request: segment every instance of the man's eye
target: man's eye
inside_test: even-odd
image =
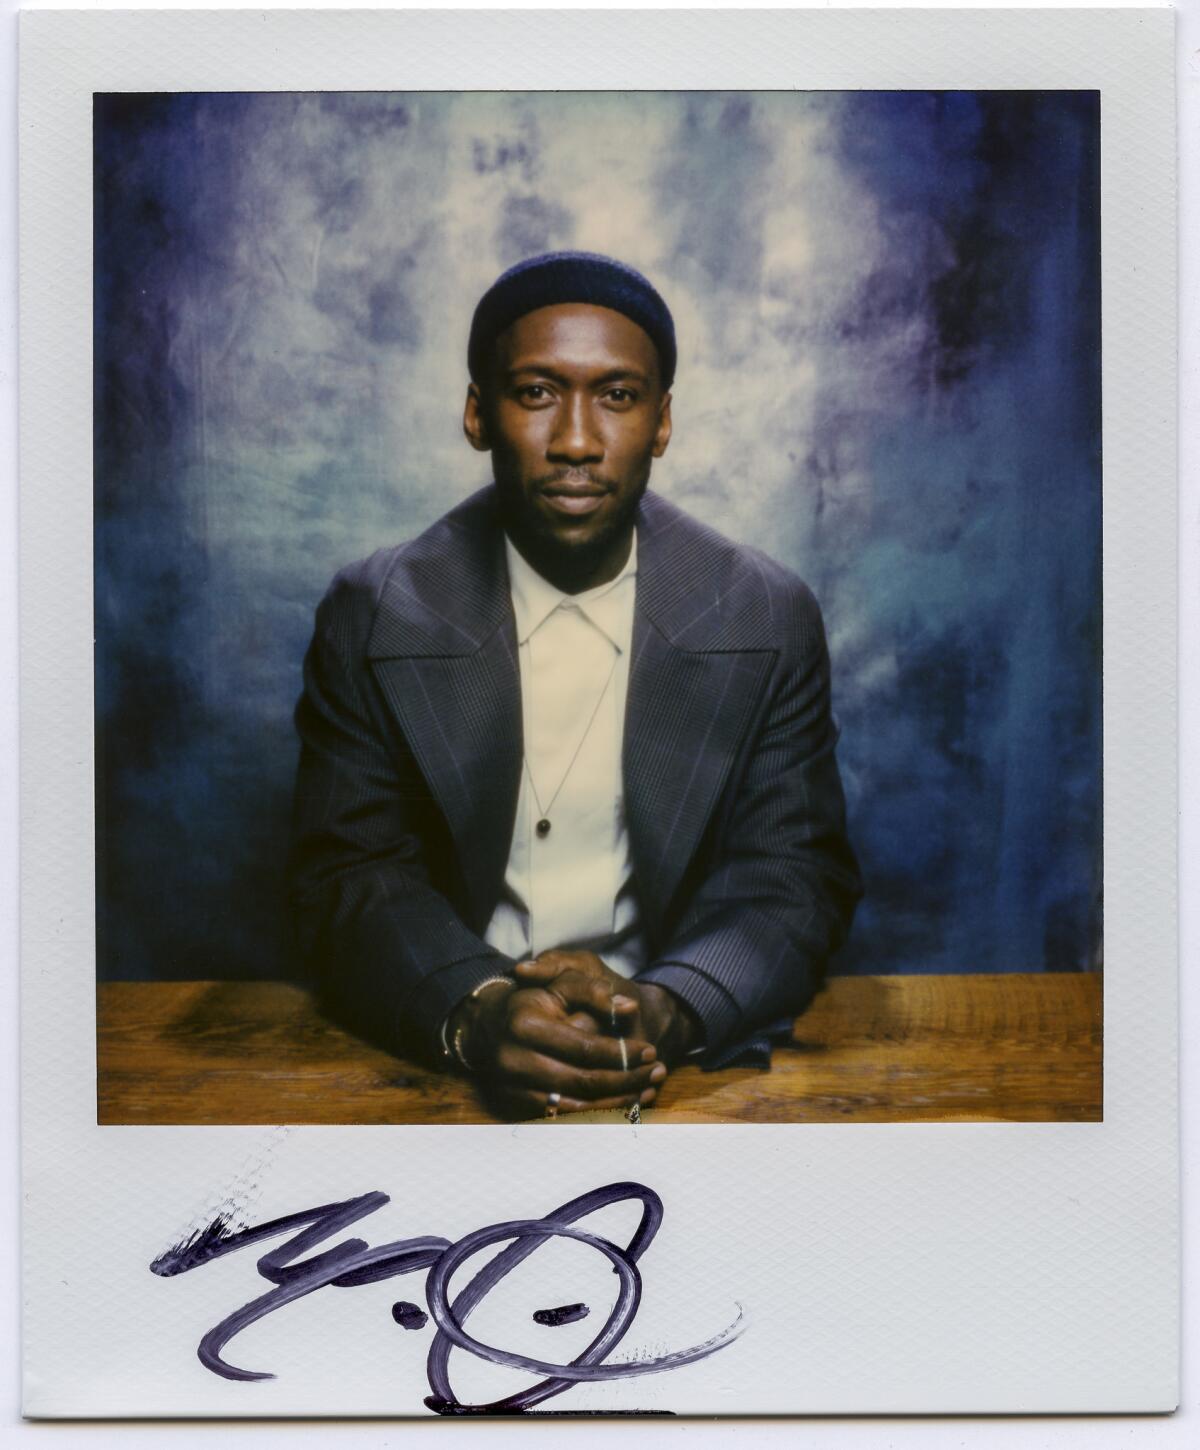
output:
[[[626,405],[636,401],[636,394],[630,389],[622,387],[617,387],[609,390],[607,396],[610,402],[622,405]]]
[[[542,384],[530,384],[522,386],[518,391],[518,396],[524,401],[539,402],[549,398],[549,390]]]

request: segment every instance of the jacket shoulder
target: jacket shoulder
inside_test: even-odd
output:
[[[413,538],[379,550],[338,570],[318,611],[318,617],[342,619],[368,654],[378,657],[393,654],[456,654],[475,648],[488,624],[488,609],[495,597],[494,571],[499,537],[492,489],[487,487],[472,495]]]
[[[693,648],[773,648],[787,652],[810,645],[814,635],[823,634],[821,612],[812,590],[796,572],[754,546],[734,541],[659,495],[647,495],[643,507],[644,523],[674,599],[687,603],[673,611],[677,642]]]

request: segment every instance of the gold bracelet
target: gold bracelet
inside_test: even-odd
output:
[[[460,1025],[455,1029],[447,1056],[466,1072],[471,1073],[475,1070],[465,1057],[462,1045],[466,1030],[465,1025]],[[482,982],[457,1004],[456,1008],[475,998],[485,989],[498,982],[512,983],[513,979],[506,974],[498,974]]]

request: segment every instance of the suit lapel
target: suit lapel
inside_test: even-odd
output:
[[[656,935],[728,778],[775,660],[776,646],[763,590],[748,556],[656,495],[645,495],[638,516],[638,577],[623,753],[624,794],[631,848],[642,904]],[[519,664],[502,535],[491,487],[479,492],[405,549],[383,588],[367,652],[384,698],[395,715],[452,833],[471,907],[473,928],[482,933],[502,889],[513,830],[523,756]]]
[[[647,494],[640,514],[637,600],[624,743],[624,786],[631,849],[643,908],[657,934],[743,744],[777,654],[761,585],[743,554],[656,496]]]
[[[514,823],[522,759],[521,704],[517,653],[501,531],[494,515],[489,488],[437,524],[405,554],[384,587],[368,649],[377,681],[451,830],[470,903],[473,929],[483,932],[502,887]]]

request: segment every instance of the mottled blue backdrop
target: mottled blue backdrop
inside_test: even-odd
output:
[[[839,971],[1085,970],[1101,960],[1099,101],[1093,93],[282,94],[97,97],[95,112],[96,645],[99,965],[103,977],[286,976],[280,885],[296,746],[290,721],[314,607],[335,569],[379,546],[411,536],[489,477],[461,436],[465,340],[473,303],[502,267],[539,250],[569,245],[621,255],[652,276],[674,311],[680,343],[673,440],[652,485],[729,534],[768,550],[810,581],[826,613],[852,830],[868,891]]]

